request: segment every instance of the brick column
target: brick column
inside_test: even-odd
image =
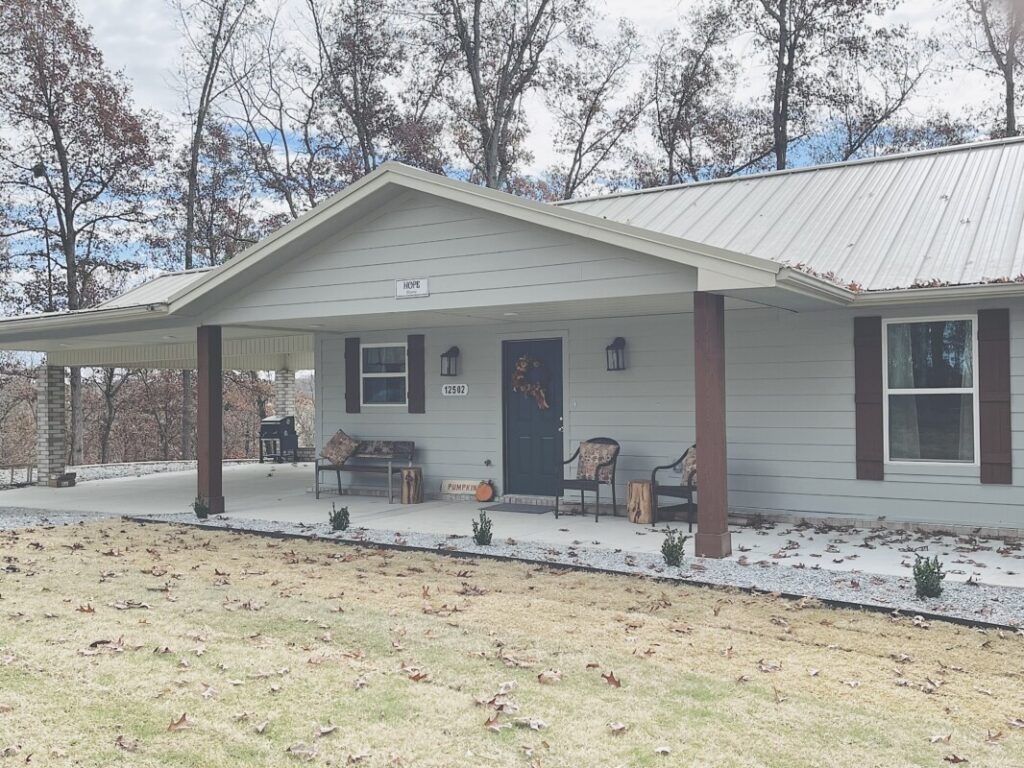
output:
[[[295,372],[288,369],[275,370],[274,387],[275,416],[296,416],[296,399]]]
[[[210,514],[220,514],[225,511],[222,478],[223,443],[222,335],[220,326],[200,326],[197,330],[197,435],[198,439],[197,466],[198,483],[197,496],[208,508]]]
[[[695,554],[701,557],[722,558],[731,554],[731,535],[728,529],[725,352],[725,327],[724,296],[697,291],[693,296],[694,304],[694,356],[697,458],[698,466],[697,493],[697,533],[695,539]]]
[[[65,387],[65,371],[63,367],[46,365],[42,370],[37,381],[37,464],[38,482],[52,487],[57,485],[57,479],[65,473],[67,453]]]

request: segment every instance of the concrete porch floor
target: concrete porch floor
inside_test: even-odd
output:
[[[779,523],[756,527],[733,525],[733,559],[749,565],[766,562],[792,567],[909,576],[916,552],[928,556],[938,554],[952,582],[972,578],[988,584],[1024,587],[1024,549],[1020,541],[946,536],[894,530],[834,529]],[[224,487],[228,517],[310,524],[326,523],[332,503],[349,507],[352,526],[415,533],[468,535],[481,506],[478,502],[429,501],[412,507],[389,503],[387,498],[324,493],[319,501],[312,496],[312,465],[245,465],[224,466]],[[0,516],[13,509],[103,513],[111,516],[180,514],[189,511],[197,487],[194,470],[85,482],[72,489],[29,487],[0,491]],[[556,520],[552,513],[536,514],[491,511],[496,542],[507,538],[555,546],[584,545],[641,553],[659,553],[666,524],[660,524],[657,530],[629,523],[624,517],[604,516],[596,523],[591,516],[569,515]],[[685,524],[668,523],[670,527],[685,528]],[[692,554],[692,540],[686,545]]]

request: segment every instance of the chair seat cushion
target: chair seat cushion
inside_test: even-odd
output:
[[[340,429],[339,429],[324,447],[321,452],[321,456],[337,466],[343,465],[356,451],[360,444],[359,442]]]
[[[577,480],[596,480],[603,483],[610,483],[612,478],[614,461],[619,449],[618,445],[585,441],[580,444],[577,468]],[[606,463],[606,466],[599,466]]]

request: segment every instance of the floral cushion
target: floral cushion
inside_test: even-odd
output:
[[[684,454],[682,461],[682,484],[696,487],[697,483],[697,450],[696,445],[692,445]]]
[[[387,458],[391,457],[402,458],[407,458],[411,460],[415,444],[411,441],[393,440],[366,440],[359,442],[356,453],[361,457],[372,458]]]
[[[611,483],[615,460],[619,451],[619,446],[614,444],[597,443],[585,441],[580,444],[577,468],[577,479],[588,480],[596,479],[603,483]],[[598,466],[607,463],[607,466]]]
[[[356,451],[360,444],[357,440],[346,434],[343,430],[339,429],[329,441],[321,452],[321,456],[337,466],[343,465]]]

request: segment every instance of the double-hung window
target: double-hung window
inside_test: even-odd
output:
[[[362,405],[407,405],[407,352],[405,343],[369,344],[361,346],[360,361],[361,401]]]
[[[884,371],[885,457],[887,462],[931,462],[976,464],[978,422],[976,317],[953,317],[940,319],[889,320],[884,322]]]

